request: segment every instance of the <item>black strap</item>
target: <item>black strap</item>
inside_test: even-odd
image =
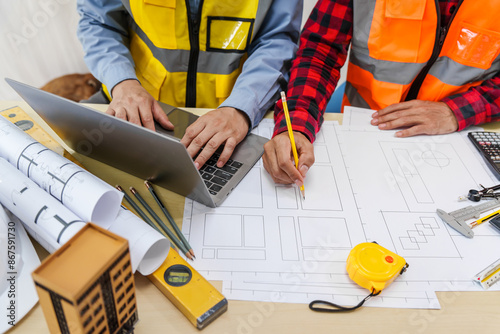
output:
[[[314,311],[319,312],[344,312],[353,311],[357,309],[362,306],[365,302],[366,301],[373,296],[375,296],[379,295],[381,291],[380,291],[376,293],[375,294],[373,290],[368,296],[363,299],[360,303],[355,306],[351,307],[346,307],[333,303],[327,301],[317,300],[312,301],[309,305],[309,308]],[[330,306],[327,308],[321,307],[317,307],[314,305],[319,304]]]

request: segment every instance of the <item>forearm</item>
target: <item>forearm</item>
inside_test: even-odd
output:
[[[245,63],[228,99],[220,105],[236,108],[246,113],[251,121],[251,128],[257,125],[276,100],[280,85],[280,81],[286,80],[288,70],[286,66],[294,56],[297,48],[302,10],[302,0],[276,0],[272,5],[260,29],[249,47],[248,52],[249,56]]]
[[[323,120],[323,113],[340,77],[340,70],[346,60],[347,52],[352,35],[352,4],[350,0],[339,0],[335,1],[319,1],[316,5],[304,28],[300,41],[300,47],[296,58],[293,63],[287,95],[288,103],[292,120],[292,126],[295,131],[301,131],[313,142]],[[274,135],[286,131],[286,124],[281,105],[279,102],[275,110],[275,128]],[[321,26],[321,22],[329,22],[329,26]]]
[[[485,81],[481,85],[473,87],[463,93],[453,95],[442,100],[452,109],[458,122],[458,129],[459,131],[473,125],[477,125],[500,120],[500,75]]]
[[[77,0],[77,9],[80,15],[77,34],[82,44],[84,52],[84,59],[87,65],[94,76],[106,85],[110,91],[117,84],[127,79],[136,79],[133,61],[128,48],[127,14],[120,0]]]

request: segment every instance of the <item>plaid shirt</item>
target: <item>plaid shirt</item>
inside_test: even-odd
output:
[[[352,0],[319,0],[306,23],[300,38],[300,46],[292,65],[290,79],[288,86],[287,100],[294,131],[303,132],[313,143],[323,121],[323,115],[327,104],[338,82],[341,68],[345,63],[350,42],[352,37],[353,15],[353,7]],[[477,124],[500,120],[500,74],[478,86],[474,87],[463,93],[450,96],[442,100],[452,109],[458,122],[459,130]],[[443,26],[447,25],[458,4],[458,0],[439,0],[441,15],[441,22]],[[276,106],[274,115],[275,123],[274,136],[287,130],[286,123],[280,99]]]

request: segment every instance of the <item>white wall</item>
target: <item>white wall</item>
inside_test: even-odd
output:
[[[39,87],[54,78],[68,73],[83,73],[89,72],[83,61],[83,53],[82,48],[76,36],[76,28],[78,17],[76,10],[76,0],[0,0],[0,99],[20,99],[17,95],[4,81],[4,77],[8,77]]]
[[[82,48],[76,36],[76,28],[78,20],[78,15],[76,11],[76,0],[0,0],[0,99],[19,99],[16,93],[5,83],[4,78],[8,77],[38,87],[59,76],[72,73],[83,73],[89,72],[83,60],[83,53]],[[317,0],[304,0],[303,25]]]

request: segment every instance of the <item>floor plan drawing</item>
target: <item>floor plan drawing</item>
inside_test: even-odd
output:
[[[371,306],[439,308],[434,292],[437,289],[450,289],[473,290],[478,288],[469,280],[473,274],[492,262],[500,250],[498,241],[500,236],[480,225],[473,240],[466,238],[448,226],[436,214],[436,208],[451,211],[471,204],[457,201],[458,197],[482,183],[490,184],[490,176],[478,161],[461,135],[436,136],[430,137],[396,138],[393,132],[382,132],[376,128],[339,126],[332,122],[325,122],[314,146],[316,162],[307,174],[305,185],[306,200],[302,198],[296,186],[275,184],[261,164],[256,165],[249,174],[219,208],[211,209],[192,201],[186,201],[183,228],[192,246],[202,253],[201,259],[196,261],[195,268],[208,279],[223,280],[223,291],[228,299],[270,300],[274,294],[287,302],[309,302],[313,299],[323,298],[353,305],[366,296],[368,291],[360,288],[348,278],[345,268],[346,259],[351,249],[360,242],[375,241],[402,256],[411,264],[409,270],[392,284]],[[256,130],[260,135],[272,133],[272,122],[264,120]]]

